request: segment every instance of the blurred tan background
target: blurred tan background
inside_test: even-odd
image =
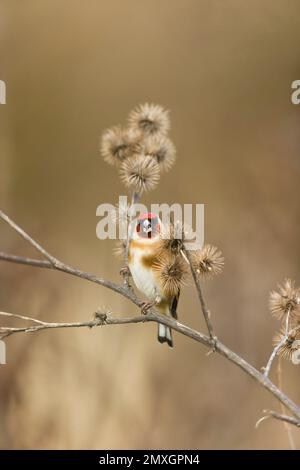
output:
[[[7,104],[0,107],[0,185],[1,207],[54,255],[73,265],[118,281],[120,264],[112,255],[113,242],[96,239],[96,206],[102,202],[116,203],[124,190],[114,170],[103,162],[98,152],[99,135],[106,127],[124,122],[129,111],[139,103],[156,102],[171,110],[172,127],[171,136],[178,150],[178,160],[172,171],[164,176],[158,189],[147,197],[144,202],[206,203],[205,240],[220,246],[227,260],[223,276],[203,286],[219,338],[259,368],[267,361],[277,323],[268,312],[268,292],[288,275],[299,282],[299,241],[300,107],[290,105],[290,82],[300,78],[299,42],[300,38],[300,0],[262,0],[247,1],[231,0],[109,0],[52,0],[34,1],[0,0],[0,78],[7,83]],[[239,449],[288,448],[287,438],[281,423],[267,421],[256,431],[253,426],[265,408],[278,408],[272,397],[233,365],[215,355],[207,357],[204,347],[176,334],[174,351],[156,343],[156,325],[127,325],[88,330],[55,331],[7,339],[7,366],[0,366],[0,448],[91,448],[160,448]],[[131,314],[137,309],[112,292],[66,275],[0,262],[1,310],[34,316],[50,321],[72,321],[89,319],[97,308],[105,306],[119,314]],[[180,301],[179,316],[184,323],[205,330],[194,290],[188,286]],[[16,234],[1,224],[1,250],[31,256],[35,253]],[[299,368],[285,363],[284,373],[285,389],[295,401],[300,402]],[[296,442],[300,447],[300,431],[294,430]]]

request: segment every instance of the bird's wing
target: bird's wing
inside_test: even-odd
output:
[[[179,299],[180,294],[180,290],[179,290],[177,295],[173,297],[172,302],[171,300],[170,312],[173,318],[176,319],[178,318],[177,313],[177,307]]]

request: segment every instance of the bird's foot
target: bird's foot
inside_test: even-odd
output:
[[[133,291],[133,289],[129,280],[131,274],[130,270],[128,266],[123,266],[120,271],[120,275],[124,276],[123,277],[124,282],[124,286],[130,291]]]
[[[146,315],[150,309],[154,307],[161,302],[161,297],[157,296],[154,301],[150,302],[149,301],[145,301],[141,302],[141,310],[142,314]]]
[[[143,303],[142,301],[140,305],[141,307],[141,311],[143,315],[146,315],[151,308],[155,306],[155,302],[143,301]]]
[[[120,270],[120,275],[125,276],[123,277],[128,276],[128,277],[132,275],[131,274],[130,270],[128,266],[123,266]]]

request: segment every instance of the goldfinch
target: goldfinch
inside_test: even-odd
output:
[[[128,266],[134,282],[139,291],[145,295],[148,301],[144,303],[144,310],[154,305],[158,312],[162,314],[177,318],[177,308],[180,292],[180,282],[182,275],[182,260],[175,258],[167,249],[163,248],[161,237],[162,225],[158,215],[151,213],[141,215],[132,225],[128,253]],[[161,344],[165,342],[171,347],[173,347],[172,333],[170,328],[162,324],[158,324],[158,340]]]

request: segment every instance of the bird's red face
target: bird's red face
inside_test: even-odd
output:
[[[135,229],[136,233],[136,234],[139,238],[148,239],[154,239],[158,237],[159,237],[161,226],[159,217],[156,214],[148,213],[140,216],[137,221]]]

